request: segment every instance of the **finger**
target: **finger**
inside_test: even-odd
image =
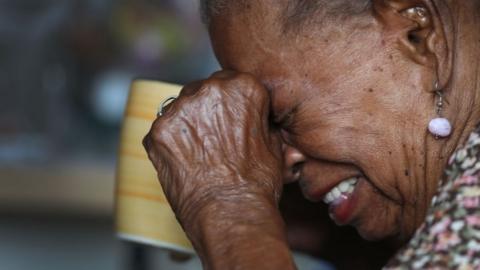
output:
[[[200,89],[201,89],[204,83],[204,81],[202,80],[197,80],[199,81],[192,82],[184,86],[181,91],[179,97],[188,96],[194,95]]]
[[[220,80],[230,79],[237,75],[239,73],[231,70],[222,70],[214,73],[210,76],[210,79],[222,79]]]
[[[188,84],[183,87],[179,94],[177,98],[171,102],[170,102],[160,109],[163,111],[161,115],[163,119],[163,117],[174,113],[169,113],[176,111],[180,108],[180,104],[186,103],[185,102],[185,101],[195,94],[202,88],[203,84],[204,84],[202,80],[200,80]]]
[[[154,152],[153,142],[151,134],[151,131],[143,138],[142,143],[150,160],[152,161],[152,163],[156,164],[156,160],[157,160],[156,156]]]
[[[151,142],[151,129],[144,137],[142,141],[142,144],[145,150],[148,152],[151,148],[152,143]]]

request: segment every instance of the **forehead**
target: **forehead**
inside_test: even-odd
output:
[[[235,69],[239,71],[245,71],[233,65],[242,62],[255,60],[260,62],[266,59],[272,60],[305,48],[313,47],[318,38],[328,36],[335,25],[332,20],[327,20],[324,12],[316,12],[319,7],[304,5],[300,7],[295,4],[305,1],[297,0],[277,0],[251,1],[247,0],[243,5],[238,4],[212,17],[210,21],[209,30],[213,47],[220,63],[224,68]],[[333,41],[333,37],[328,39]],[[310,2],[319,2],[314,0]]]
[[[335,25],[319,15],[323,12],[318,12],[319,16],[312,14],[308,15],[303,12],[303,16],[311,16],[308,18],[292,17],[293,11],[289,11],[291,3],[298,1],[294,0],[267,1],[252,1],[252,5],[235,6],[213,17],[209,27],[212,42],[217,58],[223,68],[247,72],[251,71],[240,68],[247,66],[251,68],[254,63],[271,62],[276,59],[285,57],[299,51],[317,49],[325,50],[324,44],[318,42],[321,40],[329,40],[331,44],[342,37],[342,33],[346,28],[344,23],[340,32]]]
[[[241,8],[237,6],[229,9],[212,17],[210,21],[209,30],[213,48],[219,61],[223,68],[240,70],[234,66],[239,64],[239,62],[251,60],[255,57],[267,57],[267,51],[278,51],[275,45],[280,38],[281,27],[279,21],[280,3],[272,4],[269,8],[261,1],[255,1],[255,4],[242,6]]]
[[[287,108],[295,101],[311,94],[313,88],[324,89],[335,92],[335,84],[341,85],[345,70],[354,75],[361,66],[357,63],[366,63],[374,58],[371,54],[373,53],[372,44],[377,44],[377,29],[375,21],[371,18],[357,21],[353,19],[344,21],[340,24],[329,20],[319,24],[312,23],[301,29],[287,33],[279,22],[279,17],[282,10],[278,9],[275,13],[252,9],[239,13],[216,16],[210,27],[210,31],[212,42],[217,58],[224,69],[250,73],[260,80],[268,89],[272,90],[273,109],[277,111]]]

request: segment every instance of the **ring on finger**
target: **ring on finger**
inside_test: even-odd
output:
[[[164,100],[159,107],[157,114],[158,118],[159,117],[163,116],[165,112],[165,108],[170,104],[178,98],[175,96],[171,96]]]

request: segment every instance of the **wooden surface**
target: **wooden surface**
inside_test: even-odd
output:
[[[39,165],[27,164],[20,166],[0,166],[0,213],[16,215],[23,214],[38,214],[59,215],[104,217],[112,217],[113,212],[114,178],[114,165],[106,162],[78,161],[66,161]]]

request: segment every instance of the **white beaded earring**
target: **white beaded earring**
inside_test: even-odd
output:
[[[443,92],[438,86],[438,81],[435,84],[435,93],[437,98],[436,105],[436,111],[437,117],[431,120],[428,126],[428,129],[430,133],[435,136],[436,139],[448,137],[452,131],[452,127],[449,120],[443,117],[442,116],[442,111],[444,104],[445,100],[444,99]]]

